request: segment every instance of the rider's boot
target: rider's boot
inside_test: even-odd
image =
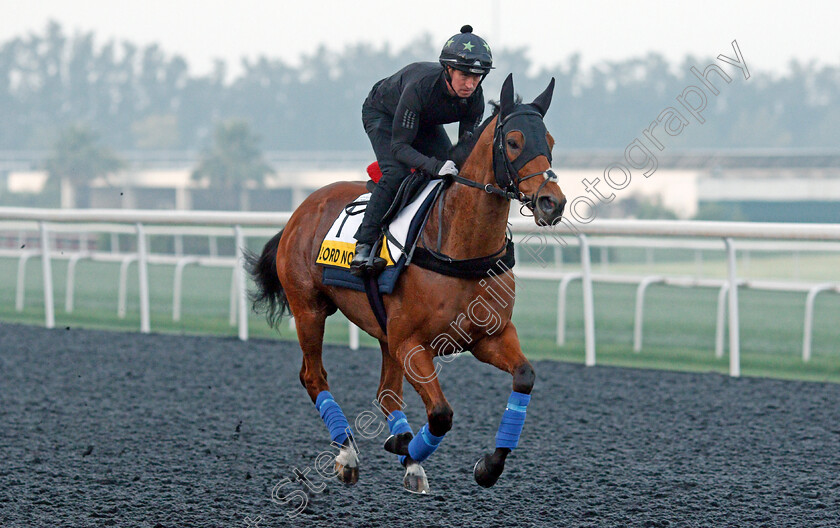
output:
[[[351,262],[350,267],[350,273],[355,276],[360,277],[367,273],[372,273],[376,276],[383,271],[387,264],[385,259],[375,254],[375,250],[376,244],[369,244],[362,242],[357,242],[354,258]]]
[[[350,262],[350,273],[356,277],[360,277],[364,275],[370,258],[373,247],[373,244],[370,244],[360,241],[356,243],[354,259]]]

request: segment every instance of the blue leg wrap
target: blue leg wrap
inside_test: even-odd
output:
[[[316,398],[315,406],[328,429],[332,440],[338,444],[343,444],[348,437],[348,433],[352,434],[349,424],[343,412],[331,394],[327,391],[321,391]]]
[[[393,435],[401,434],[407,432],[412,432],[410,426],[407,421],[406,415],[401,411],[398,410],[393,412],[388,416],[387,421],[390,433]],[[400,463],[403,464],[406,457],[401,455],[399,458]]]
[[[387,420],[390,432],[393,436],[407,432],[412,432],[405,415],[402,411],[397,410],[393,412],[388,416]]]
[[[431,434],[428,429],[428,424],[425,424],[418,433],[411,441],[408,448],[410,457],[418,462],[422,462],[432,454],[437,448],[444,436],[436,436]]]
[[[513,449],[517,447],[520,436],[525,422],[527,406],[531,398],[530,394],[523,394],[512,390],[509,400],[496,436],[496,447]]]

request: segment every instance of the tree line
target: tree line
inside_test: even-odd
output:
[[[234,119],[246,123],[259,139],[262,150],[361,150],[370,148],[361,126],[360,107],[372,84],[412,61],[436,60],[440,44],[424,36],[402,50],[357,43],[335,52],[323,46],[303,57],[298,67],[268,56],[242,62],[241,73],[228,80],[227,65],[217,60],[213,73],[193,76],[186,60],[155,45],[141,47],[128,42],[98,42],[92,32],[68,35],[58,23],[52,22],[44,29],[0,44],[0,150],[36,150],[52,148],[63,129],[83,126],[97,133],[108,147],[118,150],[205,149],[211,144],[217,124]],[[494,49],[495,69],[485,81],[485,99],[494,99],[507,72],[514,72],[517,88],[527,101],[542,90],[551,76],[557,79],[552,107],[545,120],[559,148],[623,148],[688,86],[699,82],[689,71],[693,65],[702,71],[714,58],[686,57],[677,65],[656,54],[583,68],[579,54],[560,59],[556,65],[534,70],[526,48]],[[678,148],[767,148],[834,147],[840,126],[840,66],[793,62],[784,76],[751,70],[750,80],[730,83],[722,94],[709,102],[705,123],[677,137],[667,146]],[[749,44],[742,43],[745,61],[750,65]]]

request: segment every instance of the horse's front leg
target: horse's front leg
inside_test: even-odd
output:
[[[487,337],[477,343],[472,350],[473,355],[481,361],[492,365],[511,374],[513,378],[513,387],[496,436],[496,450],[491,454],[487,454],[478,460],[474,468],[474,476],[478,484],[484,487],[490,487],[494,485],[503,471],[506,458],[511,451],[516,448],[524,425],[526,410],[535,378],[534,369],[522,353],[517,333],[513,324],[509,322],[500,335]]]

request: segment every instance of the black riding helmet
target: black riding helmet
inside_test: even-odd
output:
[[[460,33],[453,36],[444,44],[439,59],[441,64],[470,74],[481,74],[483,79],[493,67],[491,49],[484,39],[472,33],[473,28],[469,25],[463,25]]]

